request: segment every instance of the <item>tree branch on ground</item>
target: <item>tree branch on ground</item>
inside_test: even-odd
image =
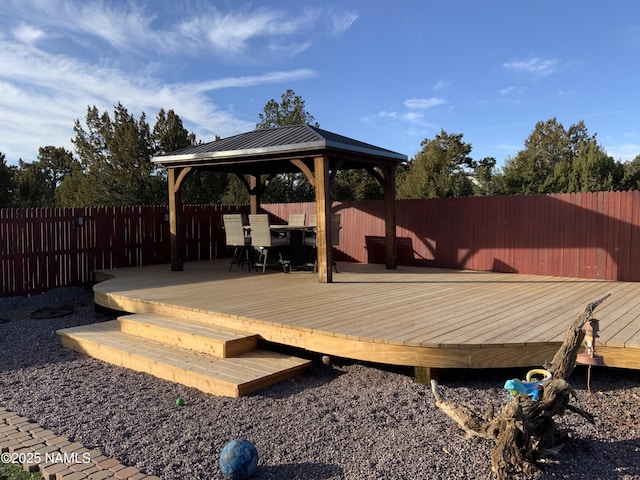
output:
[[[469,436],[477,436],[493,441],[494,445],[491,451],[491,470],[496,479],[503,480],[519,473],[532,476],[537,470],[536,462],[550,453],[557,453],[568,436],[567,432],[558,429],[553,418],[567,411],[574,412],[593,424],[593,416],[579,408],[569,404],[572,398],[576,395],[568,380],[575,367],[577,355],[585,336],[584,326],[592,317],[595,310],[610,294],[602,298],[588,305],[567,330],[563,343],[556,353],[552,361],[545,364],[544,369],[550,374],[544,383],[540,382],[541,395],[514,395],[496,416],[492,404],[484,414],[469,406],[447,401],[440,392],[436,380],[432,380],[431,385],[437,407],[453,420]]]

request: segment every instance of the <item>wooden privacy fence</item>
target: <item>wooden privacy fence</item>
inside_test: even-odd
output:
[[[408,265],[584,278],[629,281],[640,281],[640,191],[628,191],[526,196],[473,197],[425,200],[397,200],[397,261],[399,265]],[[341,214],[342,224],[340,244],[333,252],[337,260],[384,264],[384,203],[380,201],[334,203],[332,212]],[[264,206],[267,210],[284,219],[292,212],[313,213],[314,204],[280,204]]]
[[[397,201],[397,259],[399,265],[408,265],[630,281],[640,281],[640,191],[528,196],[507,196]],[[35,294],[58,286],[91,284],[95,270],[163,263],[170,263],[170,237],[166,206],[22,209],[0,209],[0,285],[2,296]],[[384,264],[384,201],[357,201],[332,204],[333,212],[341,215],[340,243],[334,250],[336,260]],[[184,207],[183,224],[186,235],[186,261],[205,260],[228,256],[221,217],[224,212],[248,212],[248,206],[188,205]],[[286,221],[289,213],[314,213],[314,203],[263,205],[276,221]]]
[[[93,274],[96,270],[165,263],[170,262],[170,237],[167,206],[125,206],[116,207],[0,209],[0,284],[2,296],[27,295],[39,293],[59,286],[86,285],[93,283]],[[244,207],[207,205],[188,205],[184,207],[183,224],[186,234],[186,261],[215,259],[225,247],[221,213],[232,211],[246,211]]]

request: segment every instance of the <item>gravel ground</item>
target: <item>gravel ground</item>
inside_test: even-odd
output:
[[[108,319],[94,312],[91,292],[78,288],[62,288],[29,298],[0,298],[0,404],[56,432],[163,479],[223,479],[218,464],[219,453],[230,439],[244,437],[255,443],[261,460],[254,479],[296,479],[313,480],[352,479],[490,479],[489,452],[492,444],[484,439],[466,439],[457,426],[436,407],[429,387],[415,383],[409,370],[347,362],[326,366],[316,359],[307,374],[239,399],[219,398],[145,375],[110,365],[61,348],[54,330]],[[595,425],[588,424],[579,416],[568,413],[557,422],[572,435],[558,455],[540,462],[538,479],[557,478],[640,479],[640,430],[620,425],[597,409],[586,388],[586,370],[579,366],[571,380],[578,393],[574,404],[598,416]],[[524,376],[524,371],[494,370],[490,371],[447,371],[440,382],[444,398],[474,405],[483,410],[492,401],[498,409],[507,399],[501,387],[506,379]],[[640,372],[600,368],[593,370],[592,389],[608,415],[638,425],[640,421]],[[30,313],[42,308],[65,306],[73,313],[55,318],[34,319]],[[180,395],[187,404],[178,408],[174,402]]]

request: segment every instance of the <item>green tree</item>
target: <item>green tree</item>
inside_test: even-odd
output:
[[[150,160],[157,149],[144,113],[136,120],[122,104],[118,103],[114,110],[112,119],[107,112],[100,114],[95,106],[88,108],[86,119],[86,130],[77,119],[74,128],[76,135],[73,141],[82,166],[83,178],[78,180],[78,194],[81,198],[72,199],[74,203],[85,205],[125,205],[166,203],[167,198],[165,173]]]
[[[304,174],[300,173],[290,173],[278,175],[271,180],[263,196],[264,203],[281,203],[304,202],[313,201],[315,198],[315,191]]]
[[[589,135],[583,120],[565,130],[555,117],[545,122],[538,122],[534,130],[525,142],[525,148],[514,157],[507,160],[503,169],[503,193],[514,194],[534,194],[610,190],[618,188],[622,180],[623,170],[621,164],[614,162],[597,143],[595,135]]]
[[[36,161],[30,163],[19,160],[19,168],[14,171],[13,178],[14,187],[13,204],[20,207],[51,207],[65,205],[61,202],[59,189],[61,185],[69,179],[75,168],[79,167],[79,162],[74,159],[71,152],[61,147],[47,146],[39,148],[38,157]]]
[[[38,161],[42,169],[47,175],[46,183],[49,190],[53,192],[54,201],[52,206],[64,206],[61,197],[61,187],[66,182],[74,175],[74,173],[80,171],[80,164],[78,160],[74,158],[71,152],[62,147],[47,146],[39,148]]]
[[[179,116],[172,109],[165,113],[164,109],[161,109],[157,117],[153,130],[153,139],[155,143],[155,154],[163,154],[176,151],[196,145],[196,136],[187,130]],[[227,173],[207,171],[203,169],[196,169],[187,179],[182,189],[182,198],[184,203],[203,204],[220,203],[223,196],[228,187],[228,177]]]
[[[14,178],[16,171],[16,167],[10,166],[6,163],[6,157],[4,153],[0,151],[0,208],[7,208],[11,207],[13,203],[14,187]]]
[[[289,88],[281,97],[281,101],[277,102],[274,98],[268,101],[259,117],[260,121],[256,125],[256,129],[264,129],[295,125],[307,124],[319,127],[313,116],[305,110],[305,100]],[[303,173],[285,173],[276,176],[270,182],[262,197],[262,201],[266,203],[281,203],[311,201],[315,198],[313,189]],[[234,191],[239,192],[240,180],[232,178],[230,182],[230,188],[228,192]],[[232,198],[227,194],[225,198],[232,200],[248,199],[248,194]],[[241,203],[233,201],[229,203]]]
[[[234,205],[247,205],[250,201],[249,193],[242,182],[238,178],[236,175],[228,175],[228,185],[226,190],[221,199],[221,204]]]
[[[281,97],[280,103],[273,98],[265,105],[263,113],[259,114],[260,121],[256,125],[257,130],[292,125],[306,124],[319,127],[315,119],[305,108],[305,101],[292,90],[288,89]],[[335,200],[377,199],[383,198],[383,189],[370,174],[363,170],[346,170],[337,172],[332,187],[332,194]],[[314,189],[302,173],[288,173],[276,176],[270,183],[263,196],[263,202],[296,202],[313,201],[315,197]]]
[[[618,190],[623,186],[624,172],[624,167],[622,163],[614,161],[614,159],[606,154],[594,139],[579,145],[572,162],[569,179],[568,192],[590,191],[588,192]]]
[[[305,101],[292,90],[289,89],[281,95],[281,102],[279,103],[274,99],[269,100],[265,106],[263,113],[259,114],[260,121],[256,125],[256,129],[263,129],[293,125],[309,124],[319,128],[319,124],[315,121],[314,117],[305,110]]]
[[[165,154],[196,145],[196,136],[185,128],[182,121],[178,115],[171,108],[167,113],[162,107],[157,116],[153,131],[154,154]]]
[[[472,149],[471,145],[462,141],[463,134],[449,134],[443,130],[433,140],[426,139],[421,142],[422,150],[401,169],[398,176],[398,185],[397,190],[398,198],[408,199],[427,198],[437,198],[461,196],[470,196],[474,194],[474,188],[472,179],[475,169],[481,166],[481,162],[476,162],[469,156]],[[494,160],[489,158],[482,160],[488,162]]]
[[[475,196],[484,196],[496,194],[500,190],[499,183],[500,179],[499,176],[495,170],[496,159],[492,157],[486,157],[479,161],[475,169],[473,177],[473,191]]]
[[[14,184],[15,188],[14,192],[13,205],[17,207],[25,208],[30,207],[47,207],[54,206],[55,202],[55,187],[51,183],[50,178],[45,170],[38,161],[29,163],[19,159],[19,167],[14,177]]]
[[[87,180],[88,176],[85,173],[80,162],[77,161],[71,165],[70,174],[63,179],[56,191],[56,200],[59,206],[66,207],[78,207],[89,206],[87,199],[93,198],[93,194],[91,191],[91,183]]]
[[[640,154],[632,160],[623,164],[623,172],[622,189],[627,190],[640,190]]]
[[[370,173],[365,170],[346,170],[338,172],[332,185],[332,198],[337,201],[372,200],[384,199],[384,192],[382,187],[374,177]]]

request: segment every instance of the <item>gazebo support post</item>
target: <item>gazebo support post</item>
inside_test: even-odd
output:
[[[317,228],[317,247],[318,279],[320,283],[332,283],[332,256],[331,233],[331,204],[329,178],[329,158],[325,156],[314,157],[315,194],[316,198]]]
[[[384,182],[383,186],[384,190],[385,206],[385,247],[386,269],[397,269],[397,258],[396,221],[395,183],[395,170],[394,166],[384,166]]]
[[[193,167],[188,167],[180,168],[168,168],[169,211],[170,234],[171,242],[171,271],[183,271],[184,265],[184,233],[181,227],[181,219],[183,207],[180,188],[185,179],[191,171]]]
[[[249,180],[250,206],[250,214],[254,215],[258,213],[260,207],[261,199],[261,194],[260,175],[250,175]]]

